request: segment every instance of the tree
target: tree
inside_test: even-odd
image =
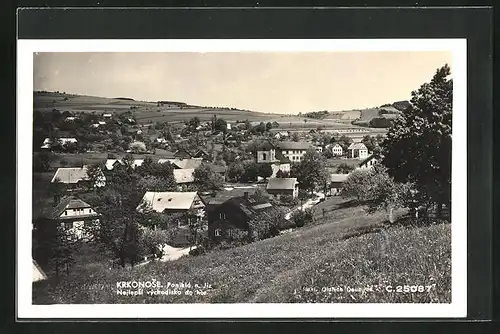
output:
[[[368,205],[366,209],[369,214],[380,210],[384,210],[388,212],[390,223],[394,222],[393,210],[402,207],[407,206],[408,202],[407,199],[411,185],[407,183],[401,183],[395,182],[393,178],[387,173],[387,169],[383,166],[377,165],[373,169],[367,170],[358,170],[353,172],[344,183],[341,195],[348,198],[355,197],[358,202],[363,202]]]
[[[293,165],[290,173],[292,177],[296,177],[298,180],[300,188],[312,192],[317,188],[324,189],[327,183],[328,175],[324,157],[313,149],[306,152],[299,164]]]
[[[293,132],[291,136],[292,141],[297,142],[300,140],[300,137],[298,133],[297,132]]]
[[[352,171],[355,170],[355,167],[346,163],[342,163],[337,166],[336,172],[342,174],[348,174]]]
[[[273,126],[271,122],[267,122],[266,125],[266,131],[270,131],[273,127]]]
[[[280,169],[281,170],[278,170],[276,174],[276,178],[287,178],[291,175],[290,174],[289,172],[285,172]]]
[[[449,65],[445,65],[437,70],[431,81],[422,85],[418,90],[412,92],[412,98],[409,105],[394,122],[387,134],[386,139],[382,144],[382,162],[388,169],[388,173],[398,182],[413,182],[419,192],[426,193],[432,202],[437,205],[438,215],[441,215],[442,204],[451,206],[451,178],[452,110],[453,80],[449,78],[451,71]]]
[[[242,176],[241,181],[246,182],[252,182],[256,181],[259,174],[259,166],[255,161],[251,160],[247,160],[243,162],[243,168],[244,172]]]
[[[35,154],[34,155],[33,166],[35,171],[38,172],[46,172],[49,168],[52,161],[54,161],[54,155],[50,152],[40,152]]]
[[[188,124],[192,129],[196,129],[200,124],[200,120],[199,118],[195,116],[196,117],[191,118],[188,123]]]
[[[272,176],[273,172],[273,170],[270,164],[265,163],[259,165],[259,176],[260,176],[265,179],[266,179]]]
[[[227,177],[229,181],[236,182],[240,181],[243,177],[245,170],[243,164],[240,162],[235,162],[231,164],[230,164],[227,170]]]
[[[198,168],[196,168],[193,174],[194,178],[194,183],[199,191],[214,191],[222,188],[223,184],[223,177],[214,171],[212,167],[206,163],[202,163]]]
[[[138,141],[134,141],[136,142],[132,142],[129,146],[131,151],[137,153],[146,152],[146,146],[144,142]]]
[[[55,227],[54,232],[55,232],[48,241],[51,252],[49,262],[55,268],[56,277],[59,277],[63,268],[68,275],[70,266],[74,263],[74,259],[73,255],[78,249],[79,244],[77,240],[73,237],[69,231],[60,224]]]
[[[349,137],[345,135],[342,135],[339,139],[338,137],[337,144],[338,142],[340,146],[341,145],[344,152],[347,151],[348,148],[353,142],[352,138]]]
[[[87,167],[87,176],[89,183],[89,190],[98,188],[104,185],[105,179],[105,178],[102,171],[102,167],[98,164],[94,164]]]
[[[220,118],[216,118],[216,119],[214,123],[214,130],[217,131],[224,132],[224,134],[227,130],[227,123],[224,119]]]
[[[56,206],[60,201],[62,197],[63,197],[67,190],[67,188],[66,184],[62,183],[59,178],[57,178],[52,182],[50,183],[48,188],[49,192],[53,199],[53,206]]]
[[[361,142],[366,146],[369,152],[373,152],[373,151],[376,147],[378,144],[376,139],[375,138],[375,137],[369,135],[365,135],[367,136],[364,136]]]
[[[281,209],[277,208],[272,208],[258,214],[248,223],[249,229],[249,234],[254,241],[268,238],[278,236],[280,227],[284,222],[284,213]]]

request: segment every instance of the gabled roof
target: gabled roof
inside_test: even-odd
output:
[[[331,175],[330,173],[330,182],[345,182],[349,176],[349,174],[336,174],[332,173]]]
[[[376,154],[372,154],[369,156],[361,162],[360,161],[359,166],[362,166],[367,163],[373,159],[379,159],[379,156]]]
[[[35,260],[32,260],[33,274],[32,281],[35,282],[47,279],[48,277]]]
[[[280,149],[285,150],[307,150],[312,148],[312,145],[306,142],[302,142],[284,141],[283,142],[279,142],[277,145]]]
[[[115,159],[107,159],[105,165],[107,170],[112,170],[114,167],[116,163],[123,165],[125,164],[121,161],[123,160]]]
[[[275,146],[268,140],[263,140],[258,146],[258,151],[268,151],[272,149],[275,149]]]
[[[335,143],[331,145],[331,148],[340,147],[342,150],[342,146],[338,143]]]
[[[194,173],[195,169],[174,169],[173,172],[175,180],[177,184],[190,183],[194,182]]]
[[[266,189],[269,190],[293,190],[295,187],[297,183],[297,178],[270,178],[267,185]]]
[[[347,148],[350,150],[354,149],[363,150],[367,150],[367,146],[366,148],[365,144],[361,143],[353,143]]]
[[[188,210],[192,207],[194,200],[198,197],[196,192],[146,192],[142,199],[142,203],[138,206],[137,211],[142,211],[144,204],[150,206],[152,210],[162,213],[165,210]]]
[[[224,203],[224,205],[229,205],[239,210],[244,213],[247,218],[250,219],[255,215],[261,212],[265,211],[270,208],[272,208],[272,204],[267,201],[267,200],[255,197],[254,195],[250,195],[246,198],[245,196],[235,197],[231,198]]]
[[[199,167],[202,163],[203,162],[201,158],[182,159],[178,159],[174,158],[175,159],[160,159],[159,158],[158,163],[162,163],[169,162],[179,169],[195,169]]]
[[[239,197],[243,197],[246,191],[251,197],[255,192],[257,188],[235,188],[228,190],[222,190],[212,194],[201,195],[204,201],[207,205],[214,205],[221,204],[232,198]]]
[[[49,210],[47,210],[43,217],[50,219],[56,219],[60,218],[63,213],[64,213],[66,209],[91,208],[90,204],[89,204],[78,198],[71,196],[63,197],[57,205]],[[90,214],[90,216],[98,216],[97,212],[96,214]]]
[[[87,165],[82,167],[72,167],[58,168],[56,172],[51,181],[53,184],[57,178],[62,183],[71,184],[75,184],[81,181],[88,179],[87,172]]]

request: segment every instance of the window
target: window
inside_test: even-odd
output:
[[[267,160],[267,154],[266,153],[262,153],[262,158],[263,160]]]
[[[215,229],[214,234],[214,235],[218,237],[221,236],[221,229]]]
[[[220,219],[226,219],[226,214],[222,212],[219,214]]]
[[[65,209],[64,215],[67,216],[68,215],[68,211],[66,210]]]

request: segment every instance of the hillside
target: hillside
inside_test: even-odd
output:
[[[140,123],[162,122],[166,121],[173,122],[177,121],[180,122],[186,121],[194,117],[199,117],[201,121],[208,121],[215,115],[222,117],[228,121],[244,120],[255,121],[263,121],[280,116],[275,114],[269,114],[232,108],[207,108],[174,102],[177,105],[161,104],[155,102],[137,101],[130,98],[110,98],[69,94],[54,92],[34,92],[33,97],[34,110],[45,111],[50,111],[54,109],[75,113],[82,112],[88,113],[92,112],[101,113],[122,113],[130,110],[134,113],[136,120]]]
[[[344,302],[348,303],[367,302],[451,302],[451,231],[449,223],[420,227],[398,226],[384,227],[385,213],[367,215],[361,207],[353,207],[338,205],[323,222],[320,217],[317,225],[309,226],[277,237],[226,250],[221,250],[195,257],[186,257],[170,262],[154,262],[131,269],[110,269],[105,265],[96,264],[75,269],[57,285],[46,282],[34,285],[34,304],[59,303],[183,303],[198,302],[207,303],[258,302],[278,303],[287,302]],[[163,286],[154,290],[166,291],[168,283],[210,284],[211,288],[200,289],[205,295],[149,295],[145,293],[134,296],[117,294],[116,282],[127,281],[151,281],[158,280]],[[404,284],[428,286],[428,292],[414,293],[398,293],[387,291],[387,286],[396,287]],[[361,289],[374,285],[374,291],[362,293]],[[335,290],[342,287],[343,291]]]

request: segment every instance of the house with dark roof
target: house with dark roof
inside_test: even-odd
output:
[[[266,188],[266,192],[267,191],[271,197],[275,197],[279,200],[281,196],[290,196],[293,198],[297,198],[299,190],[298,187],[298,183],[297,178],[269,178]]]
[[[219,204],[211,204],[211,208],[207,210],[208,226],[208,236],[213,240],[217,242],[225,238],[231,237],[235,230],[249,231],[249,222],[260,214],[262,214],[274,207],[264,197],[258,197],[254,195],[250,195],[248,191],[244,191],[243,196],[232,197]]]
[[[361,162],[357,168],[358,169],[369,169],[371,168],[379,162],[380,158],[377,154],[371,154],[370,156]]]
[[[184,159],[188,159],[192,158],[192,156],[190,152],[188,150],[184,149],[180,149],[176,151],[175,151],[173,155],[176,158]]]
[[[205,161],[212,161],[212,157],[206,150],[202,149],[198,149],[197,151],[193,152],[192,157],[193,158],[200,158]]]
[[[58,224],[66,230],[72,235],[80,239],[91,237],[88,234],[89,229],[84,228],[89,225],[98,226],[100,217],[101,215],[94,210],[91,205],[76,197],[72,196],[67,196],[62,198],[56,206],[47,210],[42,214],[42,218],[36,222],[35,228],[38,229],[42,228],[46,229],[47,228],[51,229],[57,227]]]
[[[329,193],[326,195],[333,196],[339,195],[343,187],[344,182],[346,181],[349,176],[349,174],[339,174],[334,173],[330,174],[330,182]]]

